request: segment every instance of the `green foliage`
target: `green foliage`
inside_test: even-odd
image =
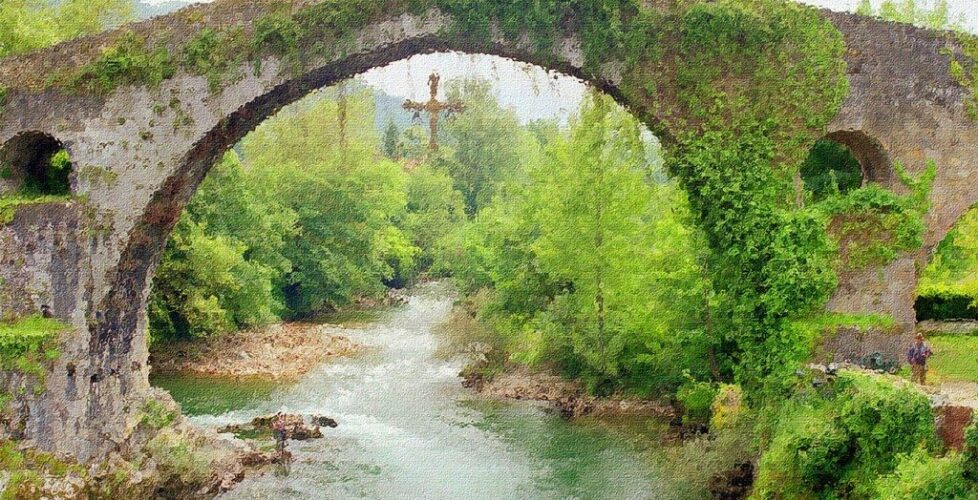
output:
[[[918,288],[918,297],[915,303],[915,308],[918,321],[936,320],[941,321],[952,320],[978,320],[978,300],[973,291],[964,291],[956,284],[935,283],[930,282]]]
[[[525,127],[521,126],[514,111],[502,108],[493,96],[490,82],[477,80],[450,82],[447,92],[448,99],[465,102],[465,112],[451,117],[444,129],[450,151],[441,155],[433,161],[439,168],[445,170],[455,182],[455,188],[463,194],[467,213],[472,215],[488,205],[496,193],[499,183],[513,177],[525,165],[533,163],[540,154],[539,146]]]
[[[262,203],[236,155],[232,151],[213,169],[179,222],[166,248],[150,301],[149,316],[153,337],[204,336],[268,323],[277,319],[283,308],[282,299],[274,283],[291,270],[291,264],[282,253],[287,242],[297,235],[295,213],[273,200]]]
[[[52,454],[42,452],[29,448],[22,450],[18,448],[18,444],[12,440],[3,440],[0,444],[0,470],[6,475],[6,479],[3,490],[0,494],[0,499],[10,499],[41,498],[47,492],[43,489],[45,477],[63,478],[70,473],[75,476],[84,476],[87,472],[85,468],[77,464],[66,461]]]
[[[960,31],[965,23],[965,19],[963,14],[956,17],[951,17],[948,0],[934,0],[930,1],[918,0],[884,0],[877,9],[870,0],[861,0],[857,8],[857,13],[862,15],[877,16],[887,20],[916,25],[932,29],[946,30],[951,29]]]
[[[84,35],[117,26],[134,18],[134,2],[130,0],[66,0],[58,2],[51,2],[40,0],[5,0],[0,6],[0,58],[35,50]]]
[[[395,266],[398,270],[397,281],[403,284],[413,278],[416,273],[430,268],[435,261],[438,244],[452,231],[466,220],[465,206],[462,193],[454,189],[454,180],[450,175],[432,166],[424,164],[412,170],[408,176],[406,189],[407,193],[406,211],[395,222],[396,226],[402,229],[405,235],[418,250],[418,254],[414,256],[414,269],[404,269],[404,266]]]
[[[919,287],[917,310],[920,319],[959,319],[978,318],[978,209],[973,208],[967,212],[938,246],[935,254],[922,274]]]
[[[973,484],[964,477],[963,456],[953,453],[943,457],[933,457],[923,450],[919,450],[907,455],[902,455],[893,474],[881,477],[876,482],[876,498],[895,498],[915,500],[975,499],[978,495]]]
[[[677,389],[676,397],[683,409],[683,413],[682,420],[684,425],[691,426],[706,426],[710,421],[713,415],[712,412],[713,403],[718,393],[717,387],[710,383],[704,382],[698,382],[694,380],[689,380]]]
[[[978,36],[962,33],[958,33],[957,39],[961,46],[961,53],[948,52],[950,60],[949,67],[949,73],[954,80],[968,91],[970,99],[965,104],[969,116],[974,120],[978,120]]]
[[[480,309],[480,317],[507,339],[512,360],[536,366],[547,365],[570,376],[580,377],[593,392],[605,392],[618,388],[644,393],[676,389],[683,381],[683,370],[690,369],[697,378],[710,378],[709,367],[700,362],[713,344],[706,323],[711,290],[699,265],[705,250],[698,234],[689,227],[685,201],[673,184],[659,184],[647,161],[649,155],[636,121],[607,98],[592,96],[568,131],[549,138],[542,159],[526,164],[526,171],[499,184],[494,202],[477,213],[471,223],[443,241],[442,268],[451,269],[465,292],[492,287],[492,298]]]
[[[826,312],[819,314],[804,318],[795,322],[795,325],[802,328],[810,328],[821,332],[835,330],[841,327],[857,328],[863,331],[879,330],[883,331],[892,330],[897,327],[894,319],[890,316],[875,314],[850,314]]]
[[[832,195],[844,195],[862,186],[863,177],[862,168],[858,161],[846,147],[830,140],[818,140],[801,168],[801,174],[806,188],[814,201],[818,202]]]
[[[240,50],[244,36],[241,30],[216,31],[210,28],[205,28],[187,43],[183,50],[182,65],[192,72],[206,77],[211,91],[216,92],[232,73],[244,60],[245,52]]]
[[[112,45],[104,49],[100,57],[79,69],[53,76],[55,80],[61,82],[62,87],[78,91],[82,90],[101,95],[109,94],[121,85],[143,84],[154,87],[173,76],[176,64],[174,58],[165,47],[148,48],[145,39],[130,31],[125,33]]]
[[[70,201],[70,175],[72,166],[66,150],[62,150],[55,153],[41,173],[31,172],[21,181],[16,192],[0,196],[0,226],[10,223],[20,207],[31,205]],[[0,172],[0,177],[7,178],[12,177],[13,173],[9,165],[4,165]]]
[[[888,264],[901,254],[918,249],[922,245],[925,228],[923,218],[929,209],[928,197],[936,177],[936,165],[932,161],[918,179],[914,179],[905,173],[899,165],[895,166],[901,175],[901,179],[910,192],[906,195],[899,195],[878,185],[872,184],[844,195],[839,194],[826,198],[815,208],[830,218],[829,231],[839,244],[841,260],[846,267],[855,269]]]
[[[400,165],[378,157],[379,143],[373,120],[373,99],[368,91],[347,92],[345,99],[320,99],[311,105],[268,121],[242,141],[245,157],[260,199],[279,201],[296,214],[300,237],[284,248],[283,254],[292,265],[292,271],[279,281],[291,315],[304,315],[345,305],[355,297],[375,295],[384,289],[383,282],[394,277],[396,269],[413,269],[417,252],[405,232],[394,224],[406,210],[408,176]],[[341,105],[346,107],[342,114],[348,118],[341,123]]]
[[[937,381],[953,381],[978,382],[978,359],[974,354],[978,348],[978,337],[972,336],[963,336],[949,335],[929,337],[928,341],[934,352],[934,356],[928,360],[928,368]]]
[[[27,176],[20,187],[19,192],[21,196],[30,197],[53,196],[65,196],[70,194],[70,174],[72,170],[72,164],[66,150],[61,150],[53,155],[44,171],[38,174]]]
[[[175,432],[170,429],[164,429],[146,444],[145,450],[156,462],[158,466],[164,474],[175,478],[185,484],[197,484],[210,478],[215,464],[217,451],[201,447],[196,440]]]
[[[13,221],[18,209],[25,206],[51,203],[66,202],[71,198],[67,196],[56,196],[52,195],[40,196],[31,196],[17,194],[0,197],[0,225],[8,224]]]
[[[7,322],[0,322],[0,368],[37,376],[43,376],[44,372],[43,364],[59,356],[57,349],[60,334],[69,330],[69,326],[55,319],[45,318],[38,316],[30,316]]]
[[[151,296],[149,311],[151,331],[155,338],[211,335],[261,325],[286,317],[302,317],[338,308],[359,297],[378,295],[387,284],[404,285],[428,270],[436,243],[465,217],[461,196],[453,188],[453,180],[445,172],[430,165],[420,165],[407,172],[398,164],[378,156],[380,146],[373,120],[373,97],[368,91],[354,90],[341,99],[334,93],[316,96],[291,108],[262,125],[242,142],[243,162],[232,152],[213,168],[186,209],[168,243]]]
[[[759,470],[754,492],[755,498],[871,498],[874,494],[875,480],[893,472],[900,464],[900,455],[912,453],[920,449],[935,453],[938,446],[933,415],[926,395],[886,378],[851,372],[841,372],[836,381],[820,391],[801,389],[775,411],[773,418],[766,424],[770,437],[759,463]]]
[[[143,408],[143,414],[141,419],[141,423],[148,425],[152,428],[158,430],[168,426],[174,422],[179,414],[169,409],[163,404],[155,400],[148,400]]]

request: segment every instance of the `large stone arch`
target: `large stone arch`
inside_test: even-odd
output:
[[[204,29],[233,25],[251,26],[273,3],[220,0],[112,32],[67,43],[41,52],[0,61],[0,88],[6,89],[0,117],[0,145],[28,130],[46,134],[69,146],[76,172],[72,187],[79,197],[69,202],[22,207],[9,225],[0,226],[0,312],[24,313],[58,299],[55,314],[73,325],[40,397],[28,395],[16,403],[25,437],[43,448],[68,452],[86,460],[123,446],[148,388],[144,313],[151,277],[166,239],[181,210],[218,156],[271,114],[312,91],[373,68],[417,54],[451,50],[504,56],[575,76],[610,94],[667,139],[669,131],[656,123],[656,110],[630,100],[621,89],[623,61],[612,58],[588,66],[574,22],[564,27],[548,50],[538,50],[530,33],[508,38],[495,29],[490,43],[451,31],[452,17],[438,10],[382,16],[353,33],[339,53],[304,62],[301,71],[292,71],[285,56],[263,55],[259,65],[243,60],[233,71],[237,76],[213,88],[207,77],[179,67],[156,87],[136,82],[121,84],[105,95],[47,86],[37,75],[96,59],[103,49],[129,32],[162,42],[175,52]],[[851,93],[825,133],[840,138],[864,137],[890,161],[900,161],[912,172],[922,171],[928,158],[942,166],[933,195],[935,210],[929,215],[927,245],[934,245],[953,222],[978,196],[968,183],[978,170],[968,162],[978,156],[978,128],[964,110],[968,93],[949,77],[946,50],[959,50],[949,35],[846,14],[824,13],[846,37]],[[869,270],[842,277],[840,290],[829,306],[838,311],[893,313],[901,323],[911,324],[916,256],[905,256],[881,270]],[[299,10],[321,3],[312,0],[293,4]],[[892,172],[879,171],[880,178],[893,179]]]

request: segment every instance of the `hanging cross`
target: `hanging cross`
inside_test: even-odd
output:
[[[464,103],[459,101],[449,102],[441,102],[437,100],[437,95],[440,77],[437,73],[432,73],[429,78],[430,96],[430,100],[425,103],[416,102],[411,100],[406,101],[403,105],[404,109],[415,111],[415,117],[419,117],[422,112],[429,113],[430,135],[429,150],[434,151],[438,150],[437,133],[439,118],[441,112],[463,112],[465,108]]]

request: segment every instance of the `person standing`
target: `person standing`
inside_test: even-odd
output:
[[[284,454],[286,446],[287,433],[286,430],[286,420],[284,414],[280,412],[274,418],[272,425],[273,432],[276,443],[276,449],[279,454]]]
[[[907,351],[907,358],[911,368],[912,375],[911,380],[922,385],[926,385],[927,360],[932,354],[930,347],[925,341],[922,333],[917,333],[914,342]]]

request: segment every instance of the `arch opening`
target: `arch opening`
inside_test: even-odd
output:
[[[915,306],[918,321],[955,322],[978,322],[978,206],[974,206],[963,215],[933,251],[926,266],[921,273]]]
[[[813,200],[819,201],[835,193],[844,194],[872,183],[888,186],[893,182],[891,164],[882,145],[861,131],[836,131],[828,134],[814,144],[801,168],[801,175],[806,188]]]
[[[0,148],[0,195],[16,195],[23,198],[37,198],[45,196],[64,196],[71,194],[71,179],[73,168],[69,154],[63,143],[52,136],[41,132],[28,132],[17,135]]]
[[[190,211],[195,211],[197,216],[205,212],[197,202],[200,194],[243,184],[232,179],[241,177],[243,171],[248,175],[249,162],[254,162],[256,154],[269,153],[270,149],[260,142],[249,143],[251,137],[272,136],[283,138],[294,146],[291,151],[308,144],[298,133],[283,133],[279,126],[276,134],[272,134],[276,127],[268,127],[281,116],[286,117],[293,116],[297,110],[306,111],[313,107],[315,116],[306,119],[307,123],[296,130],[306,130],[313,134],[322,134],[330,140],[322,142],[330,151],[318,158],[310,158],[310,162],[321,160],[335,163],[356,162],[361,153],[355,139],[363,126],[372,129],[371,134],[376,136],[376,149],[373,153],[379,162],[400,162],[399,169],[403,168],[418,191],[429,189],[436,191],[445,186],[439,178],[442,173],[451,180],[453,171],[464,170],[454,163],[458,158],[451,158],[451,151],[467,147],[466,155],[482,155],[490,159],[503,158],[498,161],[529,162],[535,154],[531,147],[529,153],[520,146],[508,154],[509,146],[500,147],[496,144],[485,144],[483,148],[472,147],[472,142],[485,142],[486,138],[476,136],[477,131],[490,138],[517,136],[541,149],[558,140],[557,136],[566,133],[565,141],[570,141],[570,134],[557,123],[543,123],[532,119],[520,124],[512,116],[515,111],[492,108],[492,112],[485,112],[476,117],[481,101],[487,92],[476,84],[469,88],[452,89],[450,80],[443,92],[437,97],[441,100],[459,99],[466,103],[466,110],[440,123],[438,132],[441,145],[437,153],[425,153],[429,132],[427,123],[407,125],[413,129],[408,133],[403,122],[391,132],[392,140],[384,141],[386,134],[391,130],[389,121],[384,117],[358,124],[355,111],[358,97],[355,91],[346,92],[347,109],[340,111],[342,99],[331,89],[329,102],[317,108],[315,104],[305,101],[263,119],[260,126],[244,138],[243,145],[232,148],[232,153],[215,165],[207,165],[201,191],[197,191],[189,205]],[[612,123],[606,124],[594,118],[601,126],[622,127],[621,135],[628,136],[633,143],[645,146],[631,156],[637,171],[631,178],[657,186],[669,185],[674,190],[680,189],[677,184],[670,181],[660,157],[655,162],[647,162],[655,142],[650,132],[639,126],[640,121],[627,111],[612,104],[613,97],[605,95],[602,99],[605,108],[614,108]],[[150,325],[175,330],[185,331],[187,314],[159,301],[150,303]],[[477,189],[458,196],[443,215],[462,218],[469,217],[493,197]],[[409,199],[408,208],[420,212],[436,204],[424,192],[408,194],[417,198]],[[572,293],[577,289],[572,282],[561,282],[545,292],[555,295]],[[164,252],[177,252],[196,246],[170,240]],[[179,269],[164,262],[157,270],[157,280],[162,273],[173,273]],[[297,301],[283,301],[286,308],[293,311],[308,305]],[[408,282],[395,274],[393,279],[379,280],[386,286]],[[181,219],[176,229],[186,235],[191,234],[191,228],[185,225],[186,221]],[[300,295],[304,290],[286,287],[283,291],[286,299],[291,295]],[[469,178],[463,172],[454,178],[456,188]],[[628,130],[621,115],[630,115],[629,121],[634,122],[634,130]],[[431,265],[424,255],[414,255],[415,262]],[[463,125],[471,127],[456,136],[451,129]],[[301,175],[295,175],[289,181],[299,183],[305,182]],[[393,268],[401,264],[396,256],[389,263]],[[411,112],[402,111],[408,123],[412,121]],[[307,180],[317,183],[323,176],[315,175]],[[666,218],[681,216],[668,209]],[[392,105],[401,110],[402,99]],[[518,170],[523,170],[527,165],[513,165]],[[290,200],[298,199],[303,193],[296,193]],[[604,137],[613,138],[620,134],[609,134]],[[278,184],[269,182],[262,184],[269,186]],[[181,296],[174,290],[171,296]],[[348,134],[345,138],[341,135],[343,130]],[[427,78],[427,70],[420,77]],[[683,251],[682,255],[687,256],[691,253]],[[651,225],[659,222],[647,220]],[[202,300],[195,305],[205,305]],[[343,151],[344,143],[349,150]],[[349,212],[357,210],[351,206]],[[430,237],[425,233],[421,238]],[[214,223],[207,227],[217,227]],[[565,158],[569,155],[556,155]],[[364,204],[371,202],[363,199]]]

